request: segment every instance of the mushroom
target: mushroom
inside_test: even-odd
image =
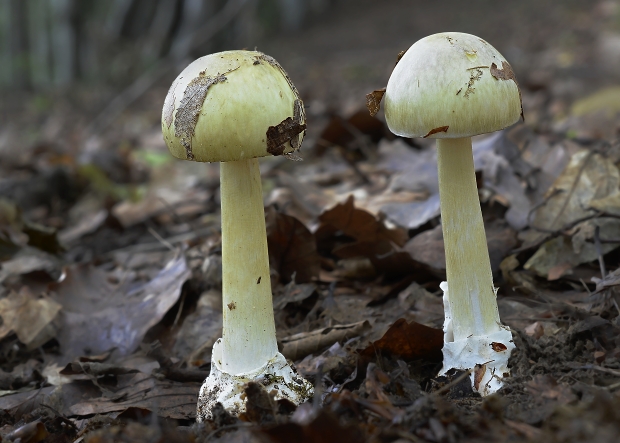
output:
[[[181,72],[171,86],[165,100],[162,113],[162,132],[171,153],[177,158],[202,162],[220,161],[222,252],[223,325],[222,337],[213,345],[210,374],[201,387],[197,408],[197,421],[211,418],[213,406],[218,402],[235,415],[245,410],[245,403],[242,397],[245,383],[258,380],[268,391],[275,392],[275,399],[285,398],[299,405],[312,395],[312,385],[297,374],[294,369],[278,351],[274,320],[261,179],[257,157],[290,154],[299,149],[305,133],[305,112],[297,90],[284,70],[272,57],[256,51],[226,51],[205,56],[194,61]]]
[[[431,35],[416,42],[407,50],[394,68],[385,91],[385,116],[389,129],[399,136],[436,138],[442,227],[445,247],[447,282],[443,282],[445,318],[442,375],[451,369],[471,370],[472,387],[483,396],[501,388],[502,379],[508,375],[507,360],[514,346],[510,330],[500,323],[475,175],[471,136],[503,129],[517,122],[522,116],[521,94],[511,66],[499,52],[483,39],[469,34],[450,32]]]

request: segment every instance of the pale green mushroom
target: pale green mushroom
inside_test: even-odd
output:
[[[507,360],[514,346],[510,330],[500,323],[474,169],[471,136],[500,130],[517,122],[522,116],[521,94],[511,66],[499,52],[483,39],[469,34],[449,32],[432,35],[420,40],[410,47],[395,66],[388,83],[384,96],[386,121],[391,131],[404,137],[425,137],[437,139],[438,170],[442,225],[446,259],[447,284],[442,284],[446,317],[444,327],[445,336],[443,373],[452,368],[472,370],[472,382],[475,390],[485,395],[498,389],[504,376],[508,373]]]
[[[312,386],[296,373],[277,348],[268,256],[261,179],[257,157],[289,154],[299,149],[305,132],[305,116],[303,104],[296,89],[282,67],[271,57],[257,51],[226,51],[199,58],[184,69],[173,83],[165,100],[162,115],[162,132],[171,152],[176,158],[204,162],[221,162],[222,279],[223,291],[223,336],[213,346],[211,372],[200,390],[197,413],[198,422],[210,417],[212,408],[218,401],[234,414],[244,411],[243,388],[248,381],[259,380],[269,390],[276,390],[276,399],[286,398],[298,404],[312,395]]]

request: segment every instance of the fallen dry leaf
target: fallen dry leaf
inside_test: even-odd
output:
[[[320,257],[317,251],[314,236],[303,223],[291,216],[281,213],[271,207],[267,210],[266,223],[268,247],[271,267],[277,271],[282,283],[288,283],[294,277],[296,283],[306,283],[318,277],[320,269]]]
[[[275,443],[357,443],[365,441],[363,434],[355,425],[344,425],[340,424],[338,418],[325,410],[320,410],[318,414],[307,423],[300,424],[292,422],[281,424],[258,431]]]
[[[365,210],[355,208],[353,196],[349,196],[345,202],[338,204],[332,208],[325,211],[319,217],[320,225],[316,233],[317,241],[322,241],[324,236],[329,236],[334,232],[340,232],[344,235],[352,238],[359,242],[376,242],[382,240],[386,240],[402,247],[408,238],[406,231],[399,228],[389,228],[380,220]]]
[[[367,110],[359,110],[346,119],[338,115],[334,115],[321,133],[315,147],[316,154],[320,156],[324,153],[326,149],[334,145],[345,148],[353,149],[355,148],[364,150],[365,146],[359,146],[365,143],[366,138],[375,143],[391,133],[385,128],[385,124],[380,120],[368,114]]]
[[[38,297],[31,293],[27,287],[23,287],[19,292],[12,291],[6,298],[0,299],[0,316],[4,322],[0,327],[0,338],[4,338],[11,331],[15,333],[20,341],[30,348],[35,348],[42,345],[56,335],[56,328],[51,324],[61,310],[61,305],[46,295]]]
[[[378,353],[385,352],[408,361],[417,358],[423,358],[431,360],[438,361],[442,358],[441,350],[443,346],[443,330],[437,329],[422,325],[416,322],[407,323],[407,320],[401,318],[391,325],[382,338],[372,343],[360,352],[363,357],[372,358]]]
[[[104,396],[73,404],[69,407],[71,415],[84,416],[95,414],[102,414],[117,411],[123,411],[131,407],[144,408],[161,416],[177,419],[191,419],[195,417],[197,396],[201,383],[197,382],[187,382],[181,383],[168,380],[159,380],[151,374],[137,373],[138,374],[120,376],[112,398],[108,398]],[[69,385],[63,385],[63,390]]]
[[[59,321],[59,330],[57,339],[61,347],[62,359],[65,363],[85,354],[102,353],[112,348],[116,348],[117,355],[128,355],[138,347],[148,329],[156,324],[176,302],[180,295],[181,288],[190,275],[184,256],[182,254],[169,262],[151,281],[134,286],[115,287],[109,283],[104,272],[91,266],[76,265],[68,269],[64,281],[50,285],[54,298],[63,308]]]

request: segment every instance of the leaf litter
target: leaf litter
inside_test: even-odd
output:
[[[375,118],[362,111],[366,93],[385,83],[390,70],[356,69],[357,58],[346,56],[291,73],[310,105],[304,162],[289,164],[276,157],[263,163],[274,306],[280,349],[315,386],[314,400],[298,407],[275,401],[257,386],[247,386],[248,413],[238,419],[218,410],[212,422],[194,426],[196,395],[210,365],[211,346],[221,334],[221,257],[217,167],[169,160],[154,117],[152,128],[127,124],[120,133],[89,140],[80,154],[63,141],[38,144],[39,161],[2,155],[0,194],[0,437],[10,441],[298,441],[302,442],[363,441],[616,441],[620,435],[620,311],[619,280],[620,153],[616,79],[609,56],[596,61],[596,51],[609,46],[618,29],[608,28],[603,36],[568,46],[550,34],[551,24],[535,24],[541,34],[527,33],[524,49],[512,66],[522,90],[526,122],[497,133],[474,139],[475,166],[502,321],[512,328],[517,348],[511,359],[512,376],[497,395],[482,399],[472,392],[462,372],[439,378],[443,309],[438,286],[445,273],[434,147],[429,140],[406,140],[389,133],[378,108],[379,93],[371,95]],[[570,17],[615,17],[608,5],[591,11]],[[304,46],[333,34],[322,32],[295,44]],[[324,85],[308,80],[329,67]],[[376,5],[376,18],[400,2]],[[346,32],[349,16],[343,16],[335,32]],[[582,76],[585,60],[595,60],[587,76]],[[396,48],[383,59],[391,70]],[[348,44],[344,34],[328,44]],[[548,45],[542,50],[535,39],[544,38]],[[400,38],[385,28],[386,38]]]

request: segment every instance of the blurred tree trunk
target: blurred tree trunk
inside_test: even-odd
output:
[[[295,31],[301,29],[306,11],[306,0],[279,0],[281,21],[280,25],[283,30],[288,31]]]
[[[53,87],[65,88],[77,80],[123,84],[145,71],[160,59],[167,56],[174,60],[186,60],[209,52],[244,47],[251,49],[259,45],[261,36],[282,30],[290,32],[300,29],[309,19],[322,13],[337,0],[108,0],[0,0],[0,87],[16,89],[43,89]]]
[[[214,10],[214,2],[209,0],[205,1],[201,0],[184,0],[182,14],[180,21],[178,33],[171,46],[170,52],[176,60],[181,60],[189,56],[193,41],[196,29],[198,29],[203,20],[203,16],[213,14]]]
[[[8,39],[8,45],[11,69],[10,78],[12,84],[21,89],[28,89],[30,85],[29,76],[29,59],[28,55],[29,51],[27,29],[25,25],[27,21],[27,17],[26,2],[19,0],[8,0],[8,15],[9,21],[8,26],[9,30]]]
[[[44,88],[49,86],[52,81],[51,52],[52,50],[49,37],[52,24],[50,5],[48,0],[28,0],[28,20],[27,27],[30,44],[30,75],[33,86],[37,88]]]
[[[177,18],[177,11],[179,7],[177,0],[160,0],[154,17],[148,31],[147,43],[143,53],[143,57],[147,62],[155,60],[166,54],[166,45],[173,30],[173,27]]]
[[[0,85],[5,85],[11,82],[13,68],[12,63],[12,59],[10,49],[10,37],[11,33],[10,24],[10,5],[7,1],[1,2],[0,0]]]
[[[53,22],[52,20],[51,36],[53,60],[54,81],[56,85],[65,86],[69,84],[74,80],[76,71],[76,31],[72,25],[72,18],[75,0],[51,0],[52,14]]]

